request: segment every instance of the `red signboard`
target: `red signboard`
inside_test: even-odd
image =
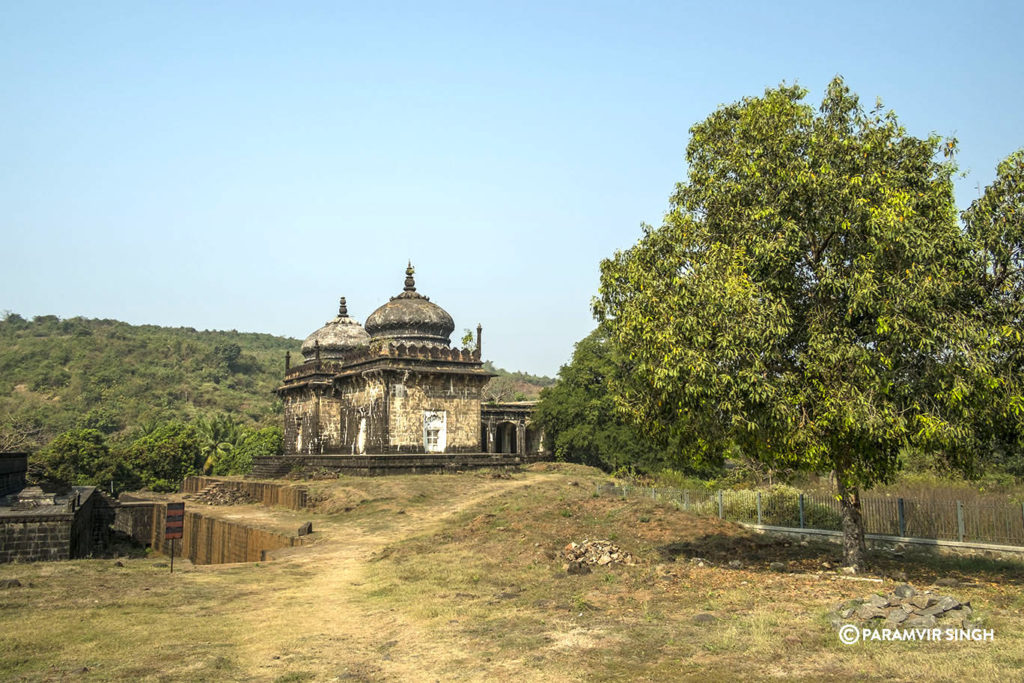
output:
[[[165,539],[169,540],[182,538],[183,534],[184,506],[184,502],[178,503],[167,503],[167,510],[165,534]]]

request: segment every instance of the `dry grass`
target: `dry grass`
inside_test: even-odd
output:
[[[826,616],[838,602],[892,586],[845,580],[822,566],[837,559],[834,547],[787,545],[714,519],[699,519],[655,503],[594,496],[597,472],[573,466],[540,466],[505,479],[485,473],[340,480],[315,482],[317,542],[268,564],[188,568],[170,578],[161,558],[126,560],[121,568],[109,560],[0,566],[0,579],[17,578],[27,585],[0,591],[0,678],[61,681],[65,678],[187,680],[555,680],[858,679],[1015,680],[1024,666],[1024,637],[1020,630],[1024,567],[1011,563],[931,557],[876,558],[880,571],[904,570],[916,586],[927,586],[940,576],[956,576],[975,585],[940,590],[970,601],[996,632],[995,643],[840,644]],[[588,538],[610,540],[641,559],[640,565],[599,567],[586,576],[567,575],[557,554],[563,545]],[[786,562],[787,572],[769,571],[769,562]],[[723,567],[734,558],[743,562],[743,569]],[[689,560],[694,556],[709,560],[703,567]],[[707,624],[694,617],[709,614],[715,618]]]

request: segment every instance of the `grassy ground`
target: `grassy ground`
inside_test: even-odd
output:
[[[317,531],[314,545],[290,550],[273,563],[185,568],[169,577],[164,558],[83,561],[0,566],[0,579],[18,578],[24,586],[0,590],[0,677],[6,680],[119,679],[190,680],[589,680],[856,679],[1017,680],[1024,665],[1024,636],[1021,632],[1023,566],[1015,563],[918,555],[874,557],[879,576],[903,571],[917,588],[927,588],[940,578],[957,578],[966,585],[936,590],[970,601],[996,635],[993,643],[871,643],[843,646],[828,623],[829,613],[843,600],[889,589],[895,584],[850,580],[835,571],[839,553],[833,546],[803,546],[761,536],[716,519],[697,518],[656,503],[594,495],[601,475],[584,467],[541,465],[510,477],[481,473],[324,481],[311,483],[318,507],[308,515]],[[589,539],[609,540],[639,558],[637,566],[609,565],[580,576],[566,573],[558,553],[565,544]],[[224,510],[237,520],[245,508]]]

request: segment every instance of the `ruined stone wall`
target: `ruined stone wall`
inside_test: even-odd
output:
[[[0,562],[20,561],[24,562],[66,560],[71,558],[71,541],[74,516],[71,512],[64,514],[50,514],[6,516],[0,520]]]
[[[302,544],[302,538],[290,536],[200,515],[186,510],[184,522],[183,537],[178,543],[176,554],[188,557],[195,564],[212,564],[261,561],[268,559],[267,554],[274,550]],[[170,541],[164,539],[161,532],[159,547],[163,553],[169,554],[171,550]],[[158,518],[166,518],[166,507],[156,513]]]
[[[444,453],[477,453],[482,451],[480,404],[481,384],[477,378],[468,378],[455,375],[417,375],[395,378],[389,392],[389,452],[423,452],[425,447],[424,440],[424,411],[444,411],[446,438]]]
[[[529,463],[540,461],[542,456],[535,454],[524,455],[481,453],[437,454],[427,455],[420,453],[391,453],[387,454],[279,456],[255,457],[257,468],[265,461],[269,471],[278,464],[286,465],[289,470],[297,466],[305,469],[317,471],[328,470],[351,476],[372,476],[397,474],[450,473],[482,468],[514,468]]]
[[[150,501],[128,501],[122,500],[115,511],[114,531],[123,534],[137,543],[151,548],[156,542],[156,527],[154,521],[155,511],[158,504]]]
[[[175,555],[187,557],[195,564],[207,564],[262,561],[273,550],[301,545],[306,537],[291,536],[201,515],[186,508],[183,529],[183,538],[176,541]],[[135,501],[122,504],[118,509],[116,528],[135,540],[169,555],[171,551],[171,541],[164,538],[166,523],[166,503],[154,501]]]
[[[27,454],[21,453],[0,453],[0,496],[18,492],[25,487],[25,479],[27,467]]]
[[[94,503],[97,496],[92,487],[80,487],[80,503],[73,506],[45,506],[35,509],[4,511],[0,516],[0,562],[20,561],[24,562],[64,560],[85,557],[92,553],[94,545]]]
[[[315,454],[321,452],[321,443],[319,434],[320,426],[320,398],[316,393],[308,389],[293,392],[284,398],[284,452],[288,454]]]
[[[350,378],[339,387],[339,410],[336,418],[337,422],[338,440],[336,448],[332,450],[324,450],[325,453],[356,454],[363,452],[372,453],[382,452],[388,444],[388,417],[387,384],[380,373],[360,378]]]
[[[75,512],[69,533],[70,551],[70,558],[88,557],[92,552],[94,539],[94,523],[93,514],[98,496],[94,490],[89,492],[81,499],[81,504]]]
[[[329,453],[337,452],[342,448],[343,438],[343,430],[341,426],[342,402],[333,396],[321,396],[319,403],[319,407],[317,415],[320,441],[320,446],[316,453],[330,452]]]
[[[280,506],[295,510],[305,509],[308,505],[308,491],[305,487],[282,484],[250,481],[242,481],[212,477],[190,476],[185,478],[182,487],[182,493],[199,493],[209,486],[217,484],[222,488],[232,489],[241,492],[267,506]]]

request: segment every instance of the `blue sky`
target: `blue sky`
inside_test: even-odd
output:
[[[0,311],[123,319],[140,323],[265,332],[303,338],[334,314],[340,294],[360,320],[401,290],[406,259],[414,260],[419,290],[453,314],[458,331],[483,323],[485,356],[502,367],[552,375],[571,355],[572,345],[594,327],[588,303],[597,290],[599,261],[637,241],[641,223],[659,224],[675,182],[684,179],[688,128],[720,106],[786,81],[808,87],[813,104],[836,73],[869,104],[880,96],[914,135],[954,135],[960,140],[958,198],[961,209],[992,179],[997,161],[1024,145],[1024,2],[868,2],[564,3],[128,2],[52,3],[3,0],[0,11]]]

